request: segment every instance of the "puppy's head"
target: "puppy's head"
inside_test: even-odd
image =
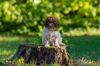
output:
[[[57,30],[59,26],[59,22],[57,18],[51,16],[47,17],[47,18],[44,23],[44,26],[49,29],[56,30]]]

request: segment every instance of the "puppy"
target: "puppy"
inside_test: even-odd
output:
[[[62,43],[62,38],[60,33],[58,29],[59,25],[59,21],[54,17],[50,16],[49,18],[48,16],[44,23],[44,27],[42,37],[42,44],[47,47],[52,46],[57,46],[64,45],[64,43]]]

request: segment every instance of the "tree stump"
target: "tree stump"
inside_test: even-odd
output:
[[[13,57],[13,59],[17,58],[20,59],[18,58],[23,57],[25,63],[29,63],[30,62],[35,61],[36,65],[42,66],[40,65],[42,64],[44,66],[47,64],[52,64],[50,63],[54,64],[52,63],[56,64],[55,63],[59,65],[60,66],[73,66],[69,56],[65,47],[64,46],[56,47],[51,46],[51,47],[37,46],[35,46],[31,44],[23,44],[21,45],[20,45],[16,53]]]

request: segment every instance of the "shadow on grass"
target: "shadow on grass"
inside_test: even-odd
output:
[[[100,62],[100,36],[67,36],[69,37],[64,37],[64,43],[65,43],[67,39],[70,46],[71,44],[71,48],[68,50],[73,59],[85,59],[89,60],[98,61],[99,60]]]
[[[0,66],[7,66],[7,65],[0,62]]]

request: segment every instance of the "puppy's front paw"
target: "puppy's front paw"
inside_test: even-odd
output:
[[[65,44],[64,43],[60,43],[60,46],[65,46]]]
[[[59,47],[59,44],[54,44],[55,47]]]
[[[47,47],[51,46],[48,44],[43,45],[46,47]]]

